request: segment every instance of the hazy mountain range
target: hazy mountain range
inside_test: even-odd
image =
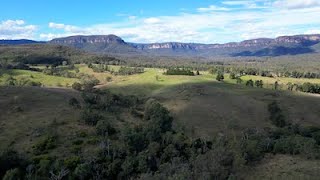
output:
[[[253,39],[240,42],[234,42],[223,44],[211,44],[189,43],[172,42],[158,43],[149,43],[147,44],[126,42],[118,36],[112,35],[74,36],[59,38],[46,42],[41,42],[29,40],[0,40],[0,44],[21,44],[44,43],[55,44],[62,45],[84,50],[89,52],[105,54],[145,55],[172,56],[200,56],[204,57],[217,56],[270,56],[293,55],[311,53],[320,53],[320,34],[315,34],[313,35],[306,35],[284,36],[278,37],[274,39],[266,38]]]

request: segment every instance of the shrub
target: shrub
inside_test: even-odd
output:
[[[270,119],[274,125],[281,128],[287,125],[287,121],[286,123],[285,119],[284,115],[283,115],[281,110],[276,101],[273,102],[268,105],[268,110],[270,114]]]
[[[163,132],[171,130],[172,124],[172,118],[169,113],[169,111],[158,102],[157,101],[153,99],[150,99],[146,102],[144,114],[144,119],[147,120],[151,120],[150,124],[157,125],[161,130]]]
[[[79,101],[75,98],[71,98],[69,101],[69,105],[76,108],[81,108]]]
[[[236,79],[236,77],[235,73],[231,72],[229,76],[230,79]]]
[[[76,82],[72,84],[72,88],[78,91],[81,91],[82,89],[82,85],[80,83]]]
[[[55,148],[56,144],[56,137],[52,136],[47,136],[45,137],[36,144],[33,147],[34,154],[38,155],[41,154],[45,153],[48,150]]]
[[[21,174],[18,168],[14,168],[16,169],[11,169],[6,172],[3,178],[3,180],[19,180],[21,176]]]
[[[96,131],[98,135],[105,136],[112,135],[116,133],[116,130],[112,127],[110,123],[104,120],[100,120],[96,125]]]
[[[252,81],[251,79],[246,82],[246,86],[253,87],[254,85],[253,79]]]
[[[314,139],[300,136],[301,135],[292,135],[294,136],[284,137],[277,140],[274,146],[274,150],[273,150],[275,153],[292,154],[292,155],[301,154],[305,155],[309,157],[314,157],[316,152],[316,142]]]
[[[86,124],[91,126],[95,126],[99,120],[103,119],[103,117],[98,113],[91,110],[84,110],[82,113],[82,119],[84,122]]]
[[[63,165],[69,169],[74,170],[80,162],[80,157],[76,156],[73,156],[69,157],[65,159],[63,164],[65,164]]]
[[[167,75],[183,75],[190,76],[194,76],[194,72],[189,69],[179,68],[169,68],[169,70],[168,68],[164,74]]]
[[[91,168],[89,164],[83,163],[85,164],[78,164],[74,171],[75,176],[77,177],[81,180],[90,179],[89,176],[91,172]]]
[[[223,81],[224,80],[224,76],[223,73],[219,72],[218,73],[216,77],[216,80],[219,81]]]

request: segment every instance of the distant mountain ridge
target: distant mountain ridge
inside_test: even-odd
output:
[[[312,35],[281,36],[274,39],[268,38],[263,38],[241,41],[243,42],[234,42],[222,44],[212,44],[190,43],[173,42],[155,43],[134,43],[126,42],[118,36],[112,35],[75,36],[63,38],[54,39],[48,42],[50,43],[70,46],[83,49],[87,51],[99,53],[109,53],[142,54],[166,56],[181,56],[185,55],[204,56],[269,56],[294,55],[308,53],[313,53],[314,51],[311,46],[320,43],[320,35],[316,34]]]
[[[213,56],[270,56],[293,55],[309,53],[315,53],[319,52],[312,47],[319,47],[320,39],[320,34],[313,34],[310,35],[281,36],[273,39],[271,38],[262,38],[247,40],[239,42],[233,42],[222,44],[212,44],[190,43],[173,42],[155,43],[136,43],[126,42],[121,38],[115,35],[110,35],[72,36],[61,38],[57,38],[47,42],[47,43],[67,46],[76,48],[95,53],[108,54],[128,55],[132,54],[137,55],[148,55],[171,56],[200,56],[204,57]],[[42,43],[37,41],[25,40],[0,40],[0,44],[11,44],[34,43]]]
[[[13,45],[28,44],[33,44],[46,43],[44,42],[31,40],[25,39],[20,39],[16,40],[0,40],[0,45]]]

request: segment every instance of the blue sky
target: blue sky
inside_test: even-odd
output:
[[[299,34],[309,34],[320,33],[320,0],[161,0],[157,1],[145,0],[118,0],[114,1],[108,0],[76,0],[33,0],[29,1],[23,0],[10,0],[0,3],[0,39],[20,39],[25,38],[39,40],[49,40],[53,38],[75,35],[112,34],[117,35],[130,42],[139,42],[143,43],[172,41],[206,43],[223,43],[233,41],[238,41],[255,38],[266,37],[272,38],[277,36]]]

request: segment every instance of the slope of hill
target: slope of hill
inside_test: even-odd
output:
[[[68,64],[73,63],[96,62],[109,61],[114,61],[112,60],[119,61],[112,57],[103,55],[99,55],[85,52],[82,50],[71,47],[59,45],[51,44],[25,44],[23,45],[0,45],[0,67],[4,66],[20,64],[62,64],[63,61],[67,61]]]

